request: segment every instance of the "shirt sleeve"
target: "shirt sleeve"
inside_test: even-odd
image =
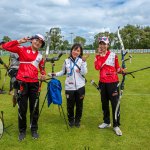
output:
[[[118,73],[120,73],[122,70],[119,64],[118,56],[116,54],[115,56],[115,68]]]
[[[62,76],[66,74],[66,63],[64,61],[62,68],[62,70],[56,73],[56,76]]]
[[[39,64],[40,73],[43,75],[46,75],[45,66],[45,62],[43,58],[42,59]]]
[[[96,55],[94,62],[94,65],[96,70],[100,70],[100,69],[102,65],[102,63],[99,55]]]
[[[17,40],[15,40],[13,41],[7,42],[3,44],[2,43],[2,47],[4,50],[16,53],[19,53],[21,51],[21,47],[23,46],[20,46]]]
[[[87,62],[82,61],[80,73],[82,74],[80,75],[84,75],[87,74]]]

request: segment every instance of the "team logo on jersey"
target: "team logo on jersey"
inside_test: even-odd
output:
[[[27,50],[27,53],[30,54],[30,50]]]

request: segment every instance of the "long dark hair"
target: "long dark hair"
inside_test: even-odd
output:
[[[72,46],[72,47],[70,51],[70,57],[72,57],[72,51],[73,49],[77,50],[79,47],[81,52],[79,56],[80,57],[84,56],[83,55],[83,49],[81,45],[82,44],[76,43]]]

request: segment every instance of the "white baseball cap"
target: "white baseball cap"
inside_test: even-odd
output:
[[[45,45],[45,40],[44,36],[40,34],[37,34],[30,39],[40,39],[42,42],[42,46],[40,47],[44,47]]]

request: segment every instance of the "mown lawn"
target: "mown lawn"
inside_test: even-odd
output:
[[[59,113],[58,106],[53,104],[48,108],[46,102],[41,115],[39,119],[39,130],[40,138],[37,140],[33,140],[31,137],[28,119],[28,125],[26,138],[23,142],[18,142],[18,132],[17,111],[17,107],[13,108],[12,105],[11,97],[8,93],[9,87],[9,78],[7,75],[6,82],[4,88],[7,92],[7,94],[0,94],[0,111],[4,111],[5,126],[12,124],[14,125],[7,129],[10,134],[10,136],[5,132],[3,136],[0,140],[0,150],[42,150],[40,149],[49,150],[86,150],[84,149],[95,150],[107,149],[116,150],[146,150],[150,149],[150,143],[149,145],[150,135],[150,69],[135,73],[135,78],[134,79],[130,76],[126,76],[125,87],[124,92],[121,101],[121,129],[123,133],[123,137],[119,137],[114,134],[112,127],[108,129],[98,129],[98,125],[103,122],[102,117],[102,113],[99,92],[90,84],[90,80],[94,79],[97,83],[99,74],[94,68],[93,63],[94,59],[94,55],[93,54],[87,59],[88,65],[88,73],[86,77],[88,81],[86,85],[86,96],[84,100],[84,104],[83,115],[81,124],[81,128],[72,128],[68,131],[65,124],[62,114]],[[143,67],[150,66],[150,54],[133,54],[132,63],[127,62],[126,64],[129,71],[135,70]],[[62,92],[63,100],[63,107],[66,115],[66,101],[64,93],[64,83],[65,77],[59,77],[63,88]],[[46,93],[47,85],[43,82],[42,89],[40,99],[40,108],[43,103],[44,98]],[[59,61],[55,62],[55,71],[59,71],[61,69],[63,61],[68,55],[64,55]],[[46,67],[47,72],[51,72],[51,64],[47,62]],[[2,84],[5,72],[2,68],[2,78],[0,81],[0,88]],[[8,57],[2,57],[4,61],[8,62]],[[29,119],[29,112],[26,117]],[[122,78],[120,75],[120,79]]]

